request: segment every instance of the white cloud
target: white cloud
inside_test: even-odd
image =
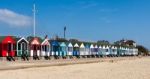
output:
[[[32,23],[32,19],[28,16],[23,15],[12,11],[7,9],[0,9],[0,22],[7,24],[11,25],[9,26],[18,27],[23,27],[30,26]]]

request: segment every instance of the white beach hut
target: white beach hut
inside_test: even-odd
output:
[[[44,57],[49,57],[50,55],[50,43],[48,38],[44,39],[44,40],[41,44],[41,56]]]
[[[81,43],[80,48],[80,56],[85,56],[86,54],[85,47],[84,43]]]
[[[73,46],[71,42],[68,44],[68,50],[67,55],[69,56],[73,56]]]
[[[91,56],[94,55],[94,46],[95,45],[91,44],[90,49],[90,54]]]

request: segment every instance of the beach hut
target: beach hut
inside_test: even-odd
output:
[[[123,47],[121,46],[119,47],[118,48],[118,55],[120,56],[124,56],[125,52]]]
[[[115,56],[117,56],[117,48],[118,47],[114,46],[114,50],[113,51]]]
[[[68,44],[68,47],[67,56],[72,57],[73,55],[73,46],[71,42]]]
[[[103,53],[105,56],[109,56],[110,54],[110,50],[108,49],[110,49],[108,45],[107,46],[103,46]]]
[[[50,43],[48,38],[45,38],[43,42],[41,44],[41,56],[45,58],[46,59],[48,59],[50,56]]]
[[[103,45],[102,50],[103,57],[104,56],[109,56],[110,55],[109,46],[107,46]]]
[[[125,56],[127,56],[128,52],[128,48],[126,46],[125,48]]]
[[[126,50],[125,47],[122,47],[122,52],[123,52],[122,56],[126,56],[125,55]]]
[[[59,58],[59,42],[56,40],[51,40],[51,56],[54,56],[56,59]]]
[[[30,57],[33,57],[34,60],[39,59],[37,60],[41,59],[39,58],[41,55],[41,45],[42,39],[39,37],[28,37],[27,40],[29,41],[30,51]]]
[[[111,46],[110,51],[110,55],[113,56],[117,56],[117,47],[113,46]]]
[[[102,47],[103,46],[99,45],[98,50],[98,55],[102,57],[103,55],[102,51]]]
[[[94,54],[94,45],[92,43],[90,46],[90,56],[92,56],[93,58]]]
[[[96,43],[94,46],[94,56],[99,57],[98,50],[98,45]]]
[[[31,54],[29,54],[29,48],[28,48],[29,46],[29,42],[27,40],[27,38],[26,40],[23,36],[21,39],[20,37],[17,41],[17,57],[22,57],[25,61],[25,59],[29,60],[28,59],[27,57]]]
[[[90,57],[90,43],[86,43],[85,46],[85,55],[88,57]]]
[[[78,43],[75,43],[73,47],[73,56],[79,57],[80,53],[79,55],[79,47]]]
[[[59,56],[66,57],[67,55],[67,46],[65,42],[60,42],[59,45],[60,45],[60,49]]]
[[[84,43],[81,43],[80,48],[80,56],[85,57],[86,55],[85,47]]]
[[[15,57],[16,49],[16,44],[15,37],[11,36],[0,36],[0,56],[3,57],[7,57],[8,58],[9,56],[9,60],[14,60],[13,56],[14,57]]]
[[[138,49],[134,47],[133,52],[134,52],[134,56],[137,56],[138,54]]]
[[[117,56],[120,56],[121,54],[121,47],[119,45],[117,48]]]

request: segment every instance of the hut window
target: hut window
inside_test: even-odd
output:
[[[62,52],[63,51],[66,51],[66,47],[61,47]]]
[[[81,50],[82,52],[86,50],[84,48],[80,48],[80,52]]]
[[[94,52],[94,48],[91,48],[91,52]]]
[[[24,43],[22,43],[22,50],[26,50],[26,44]]]
[[[89,48],[84,49],[88,52],[89,52]]]
[[[59,47],[58,46],[54,46],[53,49],[54,52],[59,51]]]
[[[108,49],[106,49],[106,52],[108,52]]]
[[[72,47],[68,47],[68,51],[73,51],[73,48]]]
[[[115,49],[111,50],[114,52],[115,52]]]
[[[75,52],[76,51],[79,51],[79,47],[74,47]]]
[[[48,47],[50,46],[46,45],[43,45],[42,48],[42,50],[47,51],[48,51]]]
[[[21,48],[21,44],[18,44],[18,50],[22,49]]]
[[[95,48],[95,52],[98,52],[98,48]]]
[[[43,51],[45,51],[44,48],[45,45],[43,45],[42,48]]]

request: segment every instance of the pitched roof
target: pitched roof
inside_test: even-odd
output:
[[[29,42],[30,44],[32,42],[34,38],[37,38],[41,44],[43,41],[43,39],[39,37],[28,36],[27,39]]]
[[[7,37],[9,36],[1,36],[0,37],[0,42],[1,42]],[[10,36],[11,37],[15,40],[18,40],[16,36]]]

